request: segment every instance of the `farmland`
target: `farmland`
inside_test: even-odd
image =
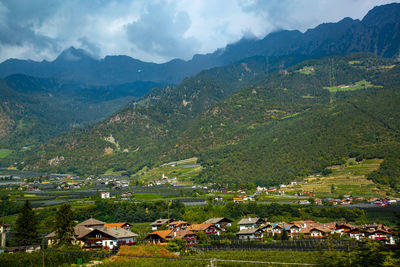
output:
[[[296,185],[287,187],[284,191],[312,191],[317,195],[324,196],[333,195],[337,196],[342,195],[353,195],[365,197],[384,197],[388,194],[394,193],[393,190],[386,186],[376,184],[366,178],[366,175],[379,168],[382,161],[381,159],[367,159],[360,163],[356,162],[355,159],[350,159],[343,165],[332,166],[327,168],[333,172],[326,176],[314,175],[305,178],[305,183],[300,183]]]

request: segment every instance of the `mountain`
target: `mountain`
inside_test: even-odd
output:
[[[80,84],[72,83],[64,83],[54,79],[37,78],[20,74],[15,74],[0,80],[0,148],[12,149],[17,151],[23,149],[32,148],[67,130],[99,121],[109,116],[121,107],[136,97],[140,97],[147,93],[150,89],[162,85],[151,82],[143,82],[139,81],[132,83],[113,86],[92,86],[86,87]]]
[[[327,166],[341,163],[349,157],[365,158],[378,157],[385,158],[391,156],[399,148],[400,114],[400,66],[398,62],[366,54],[356,54],[343,57],[339,56],[307,61],[288,68],[281,69],[269,74],[269,65],[266,57],[253,57],[231,65],[202,72],[196,76],[185,80],[178,86],[155,89],[141,100],[134,102],[119,112],[91,128],[72,132],[54,139],[42,148],[27,155],[21,168],[48,170],[58,172],[74,172],[80,174],[102,174],[108,169],[125,170],[127,174],[134,174],[145,166],[154,166],[166,162],[198,155],[204,169],[196,181],[231,186],[251,182],[261,185],[274,185],[313,173],[323,172]],[[398,185],[398,180],[390,176],[391,186]],[[276,62],[276,66],[281,66],[282,62]]]
[[[284,31],[274,32],[261,39],[245,39],[206,55],[195,55],[191,60],[187,61],[176,59],[162,64],[148,63],[126,56],[108,56],[99,60],[92,57],[86,52],[72,47],[64,51],[52,62],[45,61],[37,62],[26,60],[9,59],[0,64],[0,77],[4,77],[18,73],[45,78],[53,78],[95,85],[105,85],[127,83],[138,81],[148,81],[171,84],[177,84],[187,77],[192,76],[205,69],[230,64],[245,58],[256,56],[276,57],[289,56],[312,58],[334,55],[343,55],[355,52],[370,52],[382,57],[395,58],[399,56],[400,38],[400,3],[394,3],[373,8],[361,21],[346,18],[336,23],[325,23],[303,33],[296,31]]]

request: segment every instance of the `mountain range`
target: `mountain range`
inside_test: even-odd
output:
[[[50,62],[46,61],[38,62],[28,60],[8,59],[0,64],[0,77],[5,77],[16,73],[45,78],[52,78],[94,85],[104,85],[128,83],[136,81],[149,81],[170,84],[177,84],[187,77],[195,75],[202,70],[233,63],[247,57],[260,56],[272,57],[291,56],[307,58],[312,58],[330,55],[343,55],[355,52],[370,52],[383,57],[394,58],[399,56],[400,37],[399,33],[400,27],[400,5],[395,3],[373,8],[361,21],[346,18],[336,23],[325,23],[303,33],[297,30],[273,32],[262,39],[245,39],[209,54],[203,55],[196,55],[189,61],[177,59],[161,64],[145,62],[126,56],[107,56],[102,59],[95,59],[82,49],[69,48],[62,52],[55,60]]]
[[[282,31],[270,34],[261,40],[244,39],[208,55],[195,55],[191,61],[174,60],[163,64],[146,63],[124,56],[110,56],[98,61],[82,50],[71,48],[65,51],[53,62],[40,62],[9,60],[0,64],[0,75],[13,75],[1,80],[2,99],[0,109],[0,123],[3,127],[1,147],[15,150],[11,155],[1,160],[2,164],[25,169],[99,175],[111,169],[135,177],[142,169],[182,158],[198,156],[203,168],[196,182],[232,186],[252,182],[261,185],[274,185],[314,173],[324,172],[329,165],[340,164],[350,157],[359,159],[377,157],[385,159],[381,173],[372,177],[375,181],[398,187],[398,175],[388,172],[387,165],[396,164],[400,159],[396,153],[399,147],[400,67],[398,62],[400,42],[399,32],[400,4],[392,4],[373,8],[361,21],[346,18],[339,22],[323,24],[304,33],[297,31]],[[90,126],[66,131],[79,114],[87,114],[94,108],[100,110],[78,124],[105,119]],[[126,101],[133,96],[137,83],[146,84],[135,99],[117,112],[117,104],[108,110],[103,108],[108,101]],[[61,122],[64,128],[35,135],[27,130],[27,120],[44,131]],[[73,118],[61,117],[70,111],[65,109],[68,105],[86,108],[68,114]],[[21,152],[21,146],[30,138],[34,146]],[[57,114],[53,125],[47,113]],[[36,106],[45,102],[43,110]],[[163,87],[153,82],[170,85]],[[7,145],[12,139],[14,146]],[[153,86],[158,86],[144,95]],[[37,116],[29,121],[28,116]],[[36,97],[30,101],[28,95]]]

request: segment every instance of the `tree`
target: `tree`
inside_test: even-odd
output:
[[[55,233],[56,244],[61,246],[64,245],[71,245],[72,241],[73,241],[75,221],[74,222],[75,216],[69,204],[63,204],[58,210],[55,217],[54,225],[53,229]]]
[[[281,235],[281,240],[288,240],[289,238],[288,233],[285,228],[284,230],[283,228]]]
[[[18,245],[31,245],[37,243],[39,239],[38,228],[38,219],[30,204],[28,200],[27,200],[21,210],[16,221],[16,225],[15,229],[16,233],[16,238]]]
[[[335,188],[334,184],[331,184],[331,194],[334,194],[335,192]]]

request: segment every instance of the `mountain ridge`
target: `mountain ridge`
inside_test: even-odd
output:
[[[56,60],[50,62],[46,61],[39,62],[10,59],[0,63],[0,78],[18,73],[47,78],[52,77],[63,80],[71,80],[94,85],[104,85],[125,83],[142,80],[172,84],[177,84],[187,77],[195,75],[202,70],[225,65],[238,61],[244,58],[255,56],[292,56],[301,55],[311,57],[321,57],[331,55],[342,55],[355,52],[370,52],[383,57],[394,58],[399,56],[400,36],[400,4],[394,3],[373,8],[367,14],[361,21],[345,18],[335,23],[324,23],[302,33],[296,30],[290,31],[286,30],[270,33],[262,39],[243,39],[233,44],[229,44],[224,48],[205,55],[194,55],[191,60],[187,61],[176,59],[160,64],[145,62],[126,56],[107,56],[99,60],[93,58],[82,50],[71,48],[64,50]],[[60,60],[69,55],[72,61]],[[76,60],[82,57],[86,60]]]

